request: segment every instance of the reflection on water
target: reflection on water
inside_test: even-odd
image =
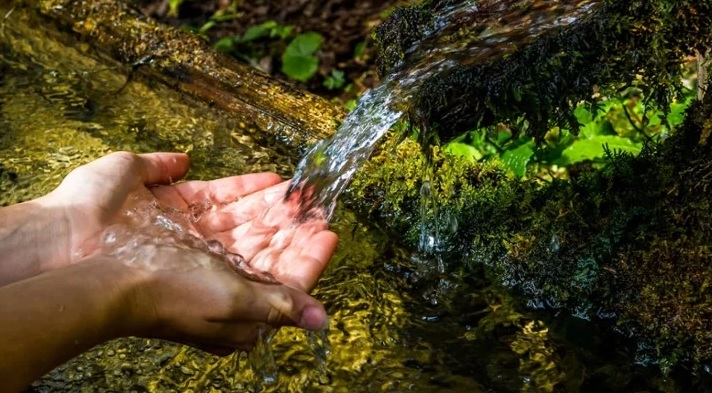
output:
[[[281,329],[270,342],[277,372],[274,384],[262,387],[263,391],[288,392],[474,392],[634,391],[673,383],[651,379],[632,364],[625,346],[612,340],[603,345],[591,326],[580,321],[524,313],[474,271],[454,279],[436,305],[426,301],[438,279],[419,272],[417,259],[367,223],[357,221],[351,213],[336,208],[332,227],[341,237],[339,249],[314,295],[323,301],[330,315],[331,327],[327,337],[331,353],[326,359],[326,377],[315,358],[309,339],[298,329]],[[133,82],[120,91],[126,79],[125,70],[113,69],[114,65],[96,60],[91,49],[80,44],[68,47],[30,21],[19,8],[0,30],[0,203],[13,203],[42,195],[52,189],[69,170],[111,151],[124,149],[138,152],[168,150],[189,152],[193,163],[190,178],[212,178],[264,170],[291,173],[291,157],[276,153],[277,147],[258,145],[254,137],[227,116],[151,83]],[[100,346],[59,367],[33,386],[36,392],[190,392],[258,392],[269,363],[256,368],[247,355],[219,359],[188,347],[150,339],[119,339]],[[0,16],[9,11],[0,5]]]

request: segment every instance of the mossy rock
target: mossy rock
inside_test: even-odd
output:
[[[439,206],[435,214],[441,218],[455,217],[457,231],[442,231],[446,240],[440,248],[451,269],[478,269],[485,266],[490,278],[520,296],[526,304],[544,308],[564,308],[577,315],[608,324],[633,337],[639,344],[640,358],[657,362],[666,368],[682,364],[698,368],[712,364],[712,255],[712,149],[707,140],[712,125],[712,98],[703,103],[695,102],[688,111],[686,123],[662,144],[646,146],[640,155],[611,154],[604,169],[583,171],[568,181],[558,180],[548,183],[517,179],[497,164],[478,163],[444,155],[436,148],[432,149],[433,183],[430,189]],[[365,214],[388,223],[396,233],[407,233],[407,240],[416,246],[419,238],[424,162],[418,143],[407,141],[394,150],[386,149],[369,163],[351,184],[349,201]]]
[[[456,59],[461,65],[426,79],[417,87],[407,112],[411,123],[420,127],[423,136],[437,134],[440,141],[447,141],[473,129],[508,123],[539,139],[554,125],[575,131],[579,128],[571,109],[582,100],[595,102],[594,93],[614,94],[623,87],[634,84],[643,90],[651,105],[664,109],[682,91],[683,58],[707,51],[712,45],[712,2],[696,0],[638,0],[616,1],[611,0],[546,2],[519,0],[505,0],[505,18],[487,18],[492,12],[501,14],[501,2],[483,3],[479,14],[463,19],[462,24],[444,29],[451,38],[426,38],[424,32],[432,30],[438,10],[462,1],[430,1],[395,12],[376,32],[380,47],[382,73],[405,72],[417,62],[419,51],[429,50],[430,41],[464,46],[469,40],[476,43],[478,35],[495,23],[505,26],[514,26],[510,34],[510,47],[499,55],[475,61],[466,55]],[[532,15],[558,15],[558,6],[572,4],[596,9],[569,26],[554,27],[533,38],[516,29],[517,24],[527,27],[533,19]],[[413,47],[420,39],[422,48]],[[434,138],[422,138],[429,142]]]

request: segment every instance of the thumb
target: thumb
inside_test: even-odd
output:
[[[265,308],[266,314],[262,316],[263,321],[273,326],[294,326],[313,331],[319,330],[325,328],[328,323],[328,319],[325,309],[321,303],[309,295],[302,291],[283,285],[254,283],[262,287],[255,289],[255,293],[260,293],[268,307]]]

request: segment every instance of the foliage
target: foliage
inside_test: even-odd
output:
[[[345,83],[345,76],[344,72],[336,69],[333,69],[330,75],[324,80],[323,84],[327,89],[332,90],[337,90],[343,87]]]
[[[533,42],[519,47],[505,56],[480,63],[467,64],[424,80],[415,93],[408,112],[409,120],[423,129],[422,136],[432,133],[438,135],[440,141],[447,142],[472,129],[484,129],[506,124],[523,132],[541,142],[549,130],[559,127],[576,134],[579,130],[574,110],[580,101],[596,106],[595,90],[611,98],[619,91],[632,87],[639,88],[646,99],[646,109],[657,108],[664,112],[682,92],[683,59],[709,47],[712,40],[712,3],[692,0],[638,0],[622,1],[602,0],[602,5],[590,16],[565,29],[555,29],[545,33]],[[410,7],[394,13],[377,31],[384,74],[396,70],[418,53],[409,50],[434,21],[434,11],[448,1],[425,1],[424,7]],[[467,30],[469,25],[480,26],[465,18],[470,24],[448,29],[455,32],[454,40],[477,33]],[[422,140],[428,143],[435,139],[426,137]]]
[[[169,9],[168,10],[168,16],[173,17],[178,17],[179,15],[179,9],[184,0],[169,0],[168,5]]]
[[[666,372],[676,365],[685,364],[697,368],[712,364],[712,293],[709,289],[712,265],[709,234],[712,229],[712,177],[708,176],[712,160],[712,148],[708,141],[712,128],[712,103],[712,98],[703,105],[697,102],[688,109],[684,125],[656,144],[644,143],[638,156],[610,149],[600,160],[600,169],[572,173],[570,180],[554,179],[545,183],[515,177],[498,161],[476,161],[443,153],[436,146],[431,153],[435,182],[431,187],[440,207],[432,216],[421,217],[419,197],[426,162],[416,143],[410,139],[395,150],[386,149],[369,163],[350,186],[350,200],[359,210],[367,212],[373,221],[386,221],[396,233],[406,233],[413,244],[417,244],[423,220],[454,215],[459,226],[455,233],[442,233],[444,259],[453,271],[468,266],[487,266],[491,279],[522,295],[530,306],[566,309],[580,317],[605,320],[638,342],[639,360],[643,363],[657,362]],[[510,151],[524,151],[528,140]]]
[[[267,21],[261,24],[249,27],[241,37],[237,40],[241,43],[247,43],[262,38],[278,38],[284,40],[291,36],[294,26],[290,25],[281,25],[274,21]]]
[[[281,70],[285,75],[294,80],[302,82],[306,82],[315,76],[318,70],[319,62],[316,53],[322,45],[323,37],[315,32],[309,32],[293,35],[294,25],[281,25],[274,21],[269,21],[253,26],[246,30],[244,34],[237,36],[223,37],[214,44],[215,49],[221,52],[231,54],[246,61],[259,69],[258,62],[265,56],[269,56],[271,51],[280,52]],[[324,83],[336,89],[344,84],[343,73],[339,75],[334,69],[331,76]],[[264,46],[257,45],[263,41],[274,43],[275,48],[265,50]],[[288,43],[283,49],[280,44]]]
[[[290,42],[282,56],[282,71],[291,78],[303,82],[305,82],[314,76],[318,69],[318,59],[314,54],[322,44],[323,38],[320,34],[313,32],[299,34]]]
[[[537,145],[533,138],[525,136],[513,137],[522,130],[513,130],[501,124],[495,131],[486,130],[477,130],[469,132],[445,145],[444,150],[452,154],[478,160],[498,159],[503,162],[519,177],[525,176],[527,171],[552,173],[563,168],[589,161],[599,167],[611,153],[625,152],[637,155],[642,150],[644,142],[655,143],[670,134],[671,130],[680,125],[684,118],[684,110],[691,104],[694,92],[688,89],[680,102],[674,102],[668,110],[663,111],[655,107],[649,108],[638,90],[633,90],[622,97],[603,99],[594,107],[586,103],[580,103],[573,111],[580,129],[577,135],[571,130],[556,127],[548,131],[542,143]]]
[[[216,12],[212,15],[209,18],[203,25],[198,28],[186,25],[182,25],[182,29],[197,35],[208,41],[207,32],[220,23],[230,21],[239,17],[234,5],[231,6]],[[178,17],[178,10],[183,1],[184,0],[171,0],[169,11],[167,15],[173,17]],[[173,8],[174,4],[176,8]]]

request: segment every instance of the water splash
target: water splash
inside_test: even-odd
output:
[[[363,95],[356,107],[346,118],[333,138],[316,144],[299,164],[287,194],[288,197],[298,192],[302,212],[307,216],[314,215],[316,210],[324,208],[327,221],[331,219],[337,199],[346,187],[355,173],[370,156],[377,143],[390,128],[402,116],[402,112],[391,109],[396,96],[396,90],[388,83],[384,83]]]
[[[188,213],[160,206],[149,190],[131,195],[116,223],[108,227],[102,235],[103,252],[114,257],[128,265],[150,271],[163,270],[186,271],[198,268],[217,268],[229,267],[243,277],[253,281],[271,284],[278,284],[277,280],[268,272],[261,271],[250,266],[241,255],[231,252],[220,241],[203,239],[195,228],[195,224],[212,205],[209,200],[190,206]]]
[[[541,2],[525,2],[510,0],[491,0],[487,1],[467,1],[440,10],[424,34],[425,38],[407,50],[403,59],[395,67],[395,71],[378,86],[362,96],[354,110],[349,114],[331,139],[319,143],[312,148],[298,165],[287,196],[298,194],[304,218],[316,214],[325,214],[327,220],[331,219],[338,198],[347,186],[355,173],[371,155],[377,144],[394,124],[403,116],[409,102],[424,80],[460,67],[476,64],[482,64],[504,56],[530,42],[543,33],[555,28],[565,27],[590,14],[600,4],[602,0],[565,0]]]
[[[199,268],[218,269],[230,268],[244,278],[268,284],[280,284],[269,272],[265,272],[249,265],[241,255],[231,252],[218,240],[205,240],[197,230],[196,225],[206,212],[210,211],[214,203],[208,200],[192,205],[185,211],[168,208],[160,204],[148,189],[130,195],[116,222],[105,230],[102,236],[103,253],[114,257],[130,266],[150,271],[164,270],[187,271]],[[234,353],[233,371],[236,376],[240,368],[240,359],[244,358],[249,368],[251,377],[249,383],[253,391],[261,391],[263,387],[276,385],[279,375],[279,369],[274,358],[271,342],[276,330],[269,330],[260,331],[259,337],[253,349],[247,354]],[[321,383],[327,379],[326,360],[329,350],[326,330],[308,333],[309,347],[315,359],[315,380]],[[269,207],[261,216],[267,220],[273,207]],[[260,263],[254,257],[251,262],[256,266]],[[238,383],[233,380],[233,386]]]

